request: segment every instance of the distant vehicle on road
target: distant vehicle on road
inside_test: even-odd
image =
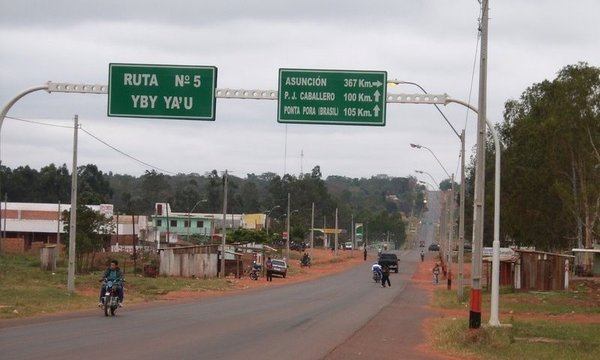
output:
[[[379,257],[378,264],[382,266],[386,265],[388,266],[390,270],[394,270],[395,273],[398,273],[398,267],[399,269],[398,263],[399,261],[396,254],[390,253],[381,253]]]
[[[439,251],[440,249],[440,248],[439,244],[431,244],[428,248],[429,251]]]
[[[422,247],[425,247],[425,242],[424,241],[420,241],[420,245],[418,246]]]
[[[353,246],[353,243],[351,242],[345,242],[344,245],[344,250],[352,250]]]
[[[284,278],[286,278],[287,270],[287,262],[281,259],[272,259],[271,261],[272,265],[272,269],[271,271],[273,275],[280,275]]]

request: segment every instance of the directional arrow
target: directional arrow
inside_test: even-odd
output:
[[[380,109],[378,105],[375,105],[374,109],[374,113],[376,117],[379,116]]]
[[[379,81],[376,81],[371,84],[374,85],[377,87],[379,87],[383,85],[383,83]]]
[[[380,94],[379,90],[375,90],[377,91],[374,93],[375,102],[379,102],[379,100],[381,93]]]

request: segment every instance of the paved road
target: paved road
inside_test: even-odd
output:
[[[308,282],[242,294],[206,299],[190,303],[122,309],[115,318],[105,318],[100,311],[61,318],[53,318],[0,328],[0,349],[3,359],[107,359],[107,353],[117,354],[119,359],[242,359],[248,358],[317,359],[323,358],[357,331],[402,293],[414,269],[414,262],[402,263],[400,273],[391,275],[392,287],[384,289],[370,279],[370,263],[365,263],[346,272]]]

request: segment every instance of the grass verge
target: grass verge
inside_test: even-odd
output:
[[[102,271],[76,275],[75,281],[76,291],[72,293],[67,291],[67,271],[66,264],[59,263],[56,271],[52,273],[40,270],[40,261],[35,257],[27,255],[1,254],[0,259],[0,279],[3,289],[0,293],[0,319],[20,318],[43,314],[92,308],[98,301],[100,286],[99,279],[102,275]],[[139,303],[155,300],[160,296],[170,292],[182,290],[200,292],[231,290],[232,284],[226,279],[198,279],[162,277],[151,278],[130,275],[126,277],[125,290],[125,302],[130,303]]]
[[[576,284],[571,291],[527,292],[512,292],[509,288],[502,289],[500,299],[501,319],[504,327],[491,327],[483,326],[479,329],[468,329],[468,319],[456,317],[443,317],[435,320],[433,326],[432,346],[443,352],[461,356],[469,356],[487,359],[597,359],[600,346],[600,323],[578,323],[567,320],[548,321],[545,317],[556,315],[571,315],[578,314],[597,316],[600,312],[595,293],[581,284]],[[448,291],[443,288],[439,288],[434,291],[432,302],[433,307],[446,310],[464,310],[468,315],[468,298],[458,301],[455,291]],[[490,303],[489,293],[484,293],[482,301],[484,309],[489,309]],[[466,298],[470,291],[465,290]]]
[[[514,321],[510,327],[485,327],[475,330],[469,330],[467,321],[460,320],[438,319],[434,325],[435,330],[433,340],[436,348],[444,352],[464,357],[468,356],[486,359],[597,359],[597,352],[600,347],[600,324],[580,324],[539,321]]]

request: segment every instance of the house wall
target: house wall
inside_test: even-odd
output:
[[[20,238],[6,238],[4,239],[0,239],[0,251],[8,253],[24,253],[25,251],[25,243],[24,239]]]

